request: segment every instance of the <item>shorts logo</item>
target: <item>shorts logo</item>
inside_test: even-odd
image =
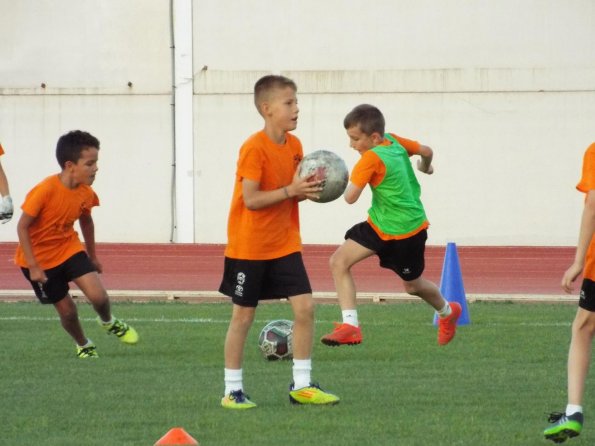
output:
[[[404,275],[412,274],[411,273],[411,269],[409,268],[403,268],[402,273]]]
[[[579,295],[581,300],[585,300],[586,298],[586,294],[584,290],[582,290],[580,291],[580,295]]]
[[[234,294],[239,297],[243,297],[243,284],[245,283],[246,277],[245,273],[241,272],[239,272],[236,277],[237,285],[235,286],[235,290]]]
[[[239,285],[243,285],[245,281],[246,277],[245,273],[241,272],[240,271],[237,275],[237,282]]]

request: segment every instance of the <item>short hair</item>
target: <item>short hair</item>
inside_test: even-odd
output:
[[[64,168],[67,161],[77,163],[81,156],[81,152],[89,148],[95,148],[99,150],[100,146],[99,140],[88,132],[78,130],[74,130],[62,135],[57,142],[56,151],[56,158],[61,168]]]
[[[254,86],[254,99],[255,105],[260,113],[260,105],[270,99],[270,94],[275,90],[290,87],[297,93],[297,86],[294,81],[284,76],[278,75],[266,75],[257,81]]]
[[[347,129],[358,126],[363,133],[367,135],[371,135],[376,132],[383,136],[385,129],[385,120],[381,111],[375,106],[367,104],[362,104],[357,106],[345,116],[343,125],[345,129]]]

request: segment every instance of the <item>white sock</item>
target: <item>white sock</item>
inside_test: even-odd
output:
[[[101,320],[102,324],[105,325],[112,325],[114,323],[115,319],[113,315],[112,315],[110,320],[106,322],[106,321]]]
[[[242,369],[230,369],[224,368],[225,395],[229,395],[230,392],[239,390],[243,390],[243,384]]]
[[[579,405],[569,404],[568,404],[566,408],[566,415],[569,416],[577,412],[583,413],[583,407]]]
[[[354,310],[343,310],[342,313],[343,323],[344,323],[357,327],[359,326],[357,310],[353,309]]]
[[[89,347],[93,345],[93,342],[88,338],[87,337],[87,342],[83,345],[79,345],[80,348],[85,348]]]
[[[311,375],[312,363],[311,359],[307,359],[303,360],[293,359],[293,373],[294,389],[298,389],[310,386],[311,380]]]
[[[436,312],[441,319],[450,315],[452,311],[448,301],[446,301],[446,303],[444,307],[440,310]]]

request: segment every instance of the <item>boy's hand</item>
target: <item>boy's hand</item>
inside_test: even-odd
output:
[[[417,166],[418,170],[429,175],[433,174],[434,170],[432,165],[431,162],[426,162],[426,160],[422,158],[417,161]]]
[[[322,181],[318,180],[314,180],[315,174],[309,177],[303,178],[300,177],[297,171],[296,172],[292,182],[287,188],[290,197],[294,197],[300,201],[307,198],[310,199],[318,199],[322,190]]]
[[[570,266],[564,274],[561,282],[561,286],[566,293],[571,293],[573,290],[573,283],[582,272],[584,266],[575,262]]]
[[[44,271],[38,266],[32,266],[30,267],[29,268],[29,277],[32,282],[37,282],[41,284],[45,284],[48,280],[46,275]]]
[[[13,205],[11,197],[7,195],[0,200],[0,220],[4,224],[10,221],[13,215]]]

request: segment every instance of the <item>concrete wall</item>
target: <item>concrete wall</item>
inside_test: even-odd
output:
[[[436,151],[434,176],[419,175],[431,226],[429,244],[454,241],[461,245],[574,245],[583,198],[573,189],[579,178],[582,153],[595,138],[595,3],[589,0],[504,0],[497,2],[474,0],[379,0],[372,2],[349,0],[259,0],[250,3],[238,0],[193,0],[192,28],[194,83],[193,115],[194,165],[187,168],[193,178],[194,242],[224,244],[226,221],[238,149],[245,138],[263,125],[253,106],[251,93],[254,82],[262,75],[274,72],[291,76],[299,86],[300,119],[297,131],[306,152],[322,148],[337,151],[351,167],[357,160],[341,125],[344,115],[359,102],[374,103],[384,111],[389,130],[431,146]],[[12,194],[18,203],[34,183],[57,169],[52,150],[59,135],[73,128],[86,128],[101,139],[100,172],[95,187],[103,203],[95,213],[98,241],[169,242],[172,231],[172,89],[169,2],[161,0],[105,0],[101,2],[20,0],[0,0],[0,138],[8,153],[1,161],[10,175]],[[308,202],[301,205],[304,243],[340,243],[345,229],[365,217],[369,195],[366,191],[362,201],[350,207],[340,200],[324,205]],[[0,241],[15,241],[14,222],[0,227]]]

